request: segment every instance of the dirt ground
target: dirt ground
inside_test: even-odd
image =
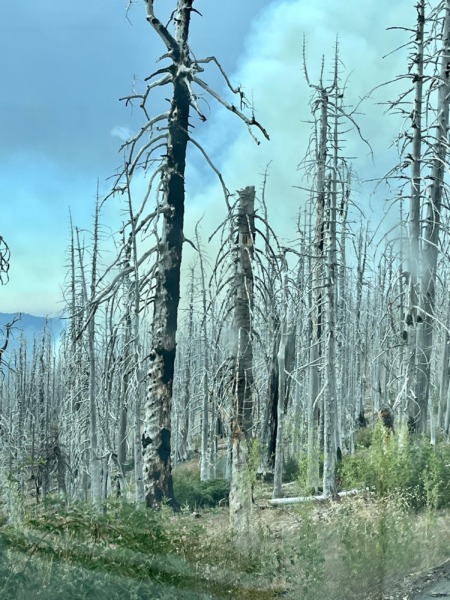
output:
[[[446,562],[424,574],[414,575],[406,579],[402,586],[390,594],[384,595],[383,600],[432,600],[438,598],[450,598],[450,558]]]

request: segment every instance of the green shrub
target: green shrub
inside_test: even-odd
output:
[[[207,481],[201,481],[197,472],[179,470],[181,471],[175,471],[173,477],[175,498],[180,506],[187,506],[193,510],[197,508],[212,507],[228,503],[228,497],[230,489],[230,484],[227,480],[219,479],[215,479]]]
[[[374,502],[358,499],[336,509],[336,513],[333,517],[333,542],[339,550],[329,566],[335,574],[335,584],[342,596],[338,597],[353,598],[365,597],[365,592],[369,590],[376,597],[382,597],[388,584],[398,572],[402,572],[414,559],[413,530],[412,519],[401,497],[393,495],[384,497]]]
[[[355,433],[355,445],[357,449],[362,448],[367,448],[371,446],[372,442],[372,437],[373,429],[369,427],[359,427]]]
[[[281,554],[282,558],[281,563],[287,573],[292,572],[292,586],[295,590],[296,597],[305,598],[322,598],[322,591],[326,577],[325,568],[325,557],[324,548],[320,535],[320,529],[315,519],[315,507],[311,504],[307,503],[296,507],[295,512],[301,523],[296,535],[290,540],[285,540]]]
[[[424,438],[412,438],[405,427],[394,434],[379,424],[373,430],[371,447],[362,449],[354,455],[345,457],[338,469],[338,477],[344,489],[366,487],[373,488],[380,497],[399,492],[410,506],[416,509],[425,507],[432,508],[450,507],[450,448],[448,444],[441,443],[434,447]]]
[[[284,461],[283,470],[283,482],[289,482],[296,481],[300,476],[300,463],[298,459],[292,456],[288,456]]]
[[[426,502],[428,507],[434,509],[438,509],[450,507],[450,445],[441,443],[430,452],[424,475],[424,486],[426,497]]]

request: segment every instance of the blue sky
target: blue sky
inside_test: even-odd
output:
[[[98,179],[101,193],[108,191],[108,179],[120,165],[120,131],[135,131],[140,123],[140,111],[127,109],[118,99],[130,92],[135,77],[139,82],[155,70],[156,60],[164,52],[160,42],[146,22],[143,1],[133,0],[126,19],[126,1],[82,0],[75,4],[46,0],[25,0],[2,3],[0,25],[0,187],[1,207],[0,233],[12,248],[10,282],[0,289],[0,312],[28,312],[41,315],[54,314],[63,307],[61,289],[63,285],[69,233],[68,212],[70,207],[74,222],[81,227],[90,227]],[[268,193],[274,226],[289,239],[293,234],[292,224],[302,199],[295,187],[299,182],[298,164],[304,154],[309,133],[308,90],[302,74],[301,53],[303,32],[307,37],[311,78],[315,81],[323,52],[332,59],[335,36],[339,35],[342,59],[350,75],[349,98],[353,103],[379,83],[404,71],[401,54],[382,60],[382,56],[406,39],[399,33],[386,32],[386,27],[415,23],[414,1],[408,0],[292,0],[226,0],[197,0],[195,5],[204,17],[193,16],[191,46],[197,56],[216,55],[234,82],[241,82],[254,101],[257,117],[269,131],[272,140],[256,147],[244,127],[212,105],[207,123],[198,130],[198,138],[219,166],[231,191],[254,183],[259,188],[263,168],[272,160]],[[375,150],[375,168],[363,147],[350,137],[347,151],[359,157],[356,167],[361,178],[381,174],[390,166],[387,150],[399,126],[393,119],[383,117],[377,94],[363,105],[362,125]],[[202,231],[217,227],[224,204],[217,183],[194,149],[190,151],[186,223],[188,236],[197,220],[205,214]],[[111,203],[104,217],[111,226],[120,225],[120,207]],[[220,79],[212,72],[208,80],[220,88]],[[176,3],[155,1],[155,9]],[[370,212],[368,198],[362,198],[366,210]],[[384,97],[396,95],[383,91]]]

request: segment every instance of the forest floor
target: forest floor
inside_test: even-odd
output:
[[[280,547],[291,556],[295,571],[303,573],[297,582],[291,571],[287,579],[273,577],[274,586],[286,584],[286,591],[279,597],[345,600],[357,598],[363,600],[431,600],[435,598],[450,598],[450,513],[444,510],[433,514],[421,513],[403,513],[395,503],[383,505],[368,493],[358,497],[345,498],[337,502],[316,502],[275,506],[271,505],[268,486],[259,485],[253,519],[254,529],[263,532],[260,542],[261,555],[269,549],[264,545],[269,543],[275,553]],[[212,537],[227,527],[227,511],[200,511],[202,524]],[[286,496],[298,496],[297,485],[286,486]]]
[[[407,499],[397,495],[381,498],[369,491],[337,501],[315,501],[296,504],[272,505],[272,485],[258,481],[255,486],[252,525],[254,540],[249,547],[255,546],[263,571],[272,583],[275,598],[326,600],[429,600],[433,598],[450,598],[450,510],[408,510]],[[200,510],[196,513],[208,540],[226,539],[228,525],[228,510],[224,507],[220,510]],[[305,492],[297,481],[283,485],[284,498],[304,496]]]
[[[380,503],[369,496],[333,502],[272,507],[260,498],[253,515],[253,536],[244,542],[244,553],[236,552],[227,536],[229,510],[225,507],[175,515],[166,512],[163,520],[170,536],[177,535],[180,552],[172,545],[166,561],[159,547],[146,541],[153,528],[152,522],[143,533],[128,534],[127,524],[113,518],[98,519],[91,513],[73,512],[69,515],[37,511],[22,532],[12,532],[8,567],[4,581],[0,578],[0,600],[24,600],[33,597],[48,600],[92,598],[107,600],[132,598],[142,600],[218,600],[223,598],[261,600],[332,600],[431,600],[435,598],[450,598],[450,512],[443,511],[433,515],[419,514],[407,516],[397,511],[395,504],[387,505],[380,511]],[[20,594],[7,585],[13,571],[16,575]],[[155,569],[155,577],[146,575],[146,569]],[[144,512],[142,522],[129,522],[135,526],[148,520]],[[153,515],[156,527],[161,521]]]
[[[135,511],[132,504],[112,503],[102,515],[85,505],[75,506],[66,511],[57,503],[27,505],[21,526],[9,527],[6,513],[0,521],[0,600],[27,600],[31,597],[46,600],[74,600],[90,598],[97,600],[279,600],[430,600],[434,598],[450,598],[450,509],[411,511],[401,496],[379,498],[371,492],[339,500],[272,506],[271,501],[271,485],[259,481],[255,487],[255,501],[250,532],[244,537],[230,535],[228,508],[223,501],[213,508],[195,508],[184,504],[180,513],[173,514],[167,507],[160,512]],[[297,482],[283,486],[284,497],[303,496],[304,492]]]

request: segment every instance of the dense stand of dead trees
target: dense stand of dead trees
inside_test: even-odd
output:
[[[214,98],[253,130],[269,136],[260,124],[244,110],[246,100],[240,88],[234,88],[215,58],[196,59],[189,48],[189,25],[196,12],[193,0],[180,0],[168,25],[156,16],[152,0],[145,0],[147,21],[164,44],[166,64],[146,80],[144,89],[124,99],[140,104],[145,119],[141,130],[123,146],[124,167],[115,181],[112,198],[123,197],[127,216],[116,240],[117,260],[106,268],[101,253],[110,242],[101,236],[101,202],[96,204],[92,235],[72,227],[66,295],[67,328],[58,344],[45,330],[30,349],[23,338],[12,352],[0,383],[1,478],[12,518],[20,516],[20,497],[32,493],[38,502],[54,491],[67,500],[90,500],[98,507],[112,495],[156,507],[165,501],[175,506],[171,465],[198,456],[202,479],[225,476],[231,480],[230,510],[232,527],[238,531],[248,526],[252,508],[252,487],[256,472],[273,475],[273,498],[282,496],[283,467],[289,457],[306,457],[306,480],[311,492],[322,490],[325,497],[336,495],[335,464],[342,454],[355,452],[357,430],[381,418],[386,426],[407,425],[411,432],[429,433],[432,442],[450,431],[448,256],[448,216],[445,205],[450,87],[450,0],[431,9],[421,0],[417,3],[417,26],[411,39],[410,88],[389,106],[402,113],[408,126],[399,143],[401,161],[388,176],[399,180],[400,234],[379,240],[354,208],[351,160],[343,154],[345,136],[356,134],[364,142],[352,111],[345,104],[346,88],[341,84],[339,53],[336,45],[331,82],[325,80],[323,63],[317,84],[311,82],[304,57],[306,80],[312,91],[313,127],[302,186],[308,201],[299,204],[296,241],[282,245],[270,224],[270,202],[277,201],[244,182],[236,196],[228,191],[217,168],[192,135],[192,120],[204,121],[202,94]],[[226,219],[208,238],[220,241],[217,255],[205,248],[198,225],[184,305],[181,300],[184,229],[186,155],[189,144],[198,149],[218,177],[225,196]],[[229,90],[238,96],[241,109],[221,98],[202,78],[206,66],[217,66]],[[169,111],[151,116],[148,97],[170,85]],[[9,253],[0,245],[0,270],[7,273]],[[2,361],[14,323],[8,324],[0,348]],[[143,175],[148,183],[146,193],[139,195]]]

